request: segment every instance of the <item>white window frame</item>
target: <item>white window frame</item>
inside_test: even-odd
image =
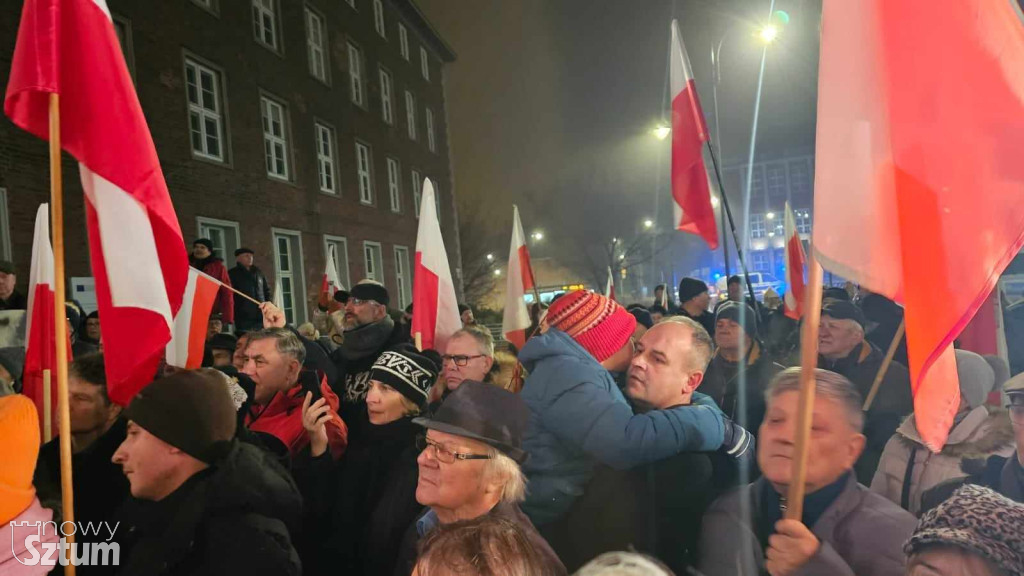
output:
[[[234,221],[198,216],[196,219],[196,229],[198,232],[198,237],[210,239],[214,244],[213,254],[221,259],[226,263],[232,262],[234,257],[234,250],[241,247],[240,234],[240,227],[238,222]],[[207,232],[211,229],[215,229],[220,231],[225,239],[232,235],[234,241],[233,245],[227,242],[219,246],[217,241]]]
[[[810,234],[812,229],[812,220],[810,212],[807,210],[800,211],[798,209],[795,213],[795,223],[798,234]]]
[[[395,264],[396,284],[396,292],[398,296],[399,304],[398,308],[404,310],[412,301],[412,276],[410,267],[409,252],[409,247],[396,245],[393,248]]]
[[[325,234],[323,238],[325,262],[331,253],[330,248],[333,244],[336,249],[336,253],[335,266],[338,273],[339,279],[345,289],[352,289],[351,278],[349,268],[349,260],[347,250],[347,239],[342,236],[329,235]]]
[[[280,43],[277,9],[278,11],[277,0],[252,0],[253,26],[254,37],[256,41],[275,52],[280,52]],[[269,32],[271,40],[267,41],[267,33],[268,29],[266,19],[269,18],[270,22]]]
[[[336,134],[334,128],[320,121],[314,121],[315,146],[317,159],[318,186],[321,192],[336,195],[338,191],[337,153],[336,155],[337,145]]]
[[[288,324],[298,326],[306,321],[306,293],[303,253],[301,231],[277,228],[271,228],[272,236],[273,262],[275,274],[274,296],[281,299]],[[290,261],[290,271],[284,272],[280,269],[281,256],[279,250],[279,237],[287,237],[294,241],[294,246],[297,250],[289,255]],[[291,308],[284,301],[284,295],[277,292],[283,288],[285,279],[290,280],[292,297]],[[289,248],[293,247],[290,242]]]
[[[429,57],[426,49],[421,45],[419,50],[420,54],[421,66],[421,73],[424,79],[429,82],[430,81],[429,62]]]
[[[217,15],[219,8],[218,4],[218,0],[192,0],[193,3],[199,7],[211,13],[212,14]]]
[[[373,204],[372,152],[369,144],[356,140],[355,145],[357,164],[357,177],[359,185],[359,199],[362,204],[369,205]]]
[[[227,140],[225,116],[222,110],[224,101],[221,72],[201,63],[195,59],[186,55],[184,59],[184,69],[187,105],[189,113],[189,139],[190,147],[193,156],[217,162],[224,163],[226,159],[225,145]],[[212,121],[217,131],[215,138],[219,147],[218,154],[209,153],[208,139],[210,135],[208,131],[208,121]],[[212,80],[212,108],[208,107],[202,86],[202,74],[207,74]],[[194,131],[192,127],[193,116],[197,118],[201,146],[201,150],[197,150],[192,139]],[[190,95],[188,78],[190,67],[196,81],[194,85],[197,101],[193,101]]]
[[[266,95],[260,95],[261,108],[261,118],[263,127],[265,162],[267,176],[274,179],[288,181],[290,177],[289,162],[288,133],[288,118],[286,106],[280,101]],[[279,114],[280,133],[273,129],[273,117],[275,109]],[[283,171],[279,171],[276,164],[278,148],[280,146],[280,158]],[[268,151],[273,151],[272,155],[268,155]],[[271,157],[274,161],[272,166]]]
[[[414,141],[417,140],[416,119],[416,110],[415,97],[410,90],[405,90],[405,98],[407,117],[407,130],[409,139]]]
[[[752,270],[764,274],[770,273],[771,271],[770,255],[767,250],[751,251],[751,264]]]
[[[401,189],[400,185],[401,175],[400,165],[397,159],[390,156],[386,158],[388,187],[389,193],[391,211],[397,213],[401,211]]]
[[[364,95],[363,72],[363,56],[361,48],[350,42],[348,44],[348,53],[350,84],[350,95],[352,102],[359,106],[364,106],[365,99]]]
[[[305,12],[307,47],[307,53],[310,74],[315,78],[328,84],[328,52],[327,47],[329,45],[324,17],[306,5]]]
[[[375,29],[381,38],[387,39],[384,14],[384,9],[382,0],[373,0],[374,22]]]
[[[380,88],[383,121],[390,126],[394,124],[393,88],[394,84],[392,74],[382,66],[379,70]]]
[[[7,189],[0,186],[0,255],[4,260],[11,261],[13,258],[11,244]]]
[[[440,189],[438,181],[436,179],[428,177],[432,185],[434,193],[435,207],[435,211],[437,218],[439,225],[441,221],[440,200]]]
[[[436,142],[434,126],[434,116],[432,110],[429,108],[425,108],[426,131],[427,131],[428,148],[430,152],[436,152]]]
[[[420,208],[422,193],[422,188],[423,178],[419,171],[413,168],[411,172],[412,178],[412,184],[415,216],[418,220],[420,216]]]
[[[760,239],[765,237],[767,233],[767,228],[765,215],[761,213],[756,213],[750,215],[750,238],[755,239]]]
[[[367,279],[374,280],[384,284],[382,243],[368,240],[363,242],[364,276]],[[374,263],[374,254],[378,259]]]
[[[404,60],[409,61],[410,57],[408,37],[408,33],[407,29],[403,23],[399,22],[398,25],[400,49],[400,54]]]

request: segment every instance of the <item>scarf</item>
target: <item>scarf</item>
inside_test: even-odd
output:
[[[383,319],[345,332],[343,341],[339,349],[344,358],[351,361],[360,359],[375,353],[385,345],[394,329],[394,321],[386,315]]]
[[[775,531],[775,523],[783,518],[784,497],[777,493],[771,483],[764,481],[762,487],[755,525],[759,541],[765,550],[768,546],[768,539]],[[848,471],[831,484],[809,494],[805,494],[802,522],[811,530],[829,506],[831,506],[844,490],[852,473]]]

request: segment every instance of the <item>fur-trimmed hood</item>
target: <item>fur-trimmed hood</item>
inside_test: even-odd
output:
[[[990,410],[987,406],[980,406],[971,410],[964,419],[951,430],[947,442],[941,451],[942,455],[957,458],[981,458],[1001,451],[1008,446],[1012,448],[1015,442],[1013,429],[1005,410],[995,409]],[[908,448],[921,447],[923,443],[916,428],[913,414],[903,421],[895,436]]]

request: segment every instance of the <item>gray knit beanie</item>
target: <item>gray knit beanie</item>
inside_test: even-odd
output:
[[[995,381],[995,375],[991,366],[984,358],[977,354],[966,350],[955,350],[955,354],[961,395],[967,402],[972,409],[982,405],[985,401],[989,392],[993,389]]]

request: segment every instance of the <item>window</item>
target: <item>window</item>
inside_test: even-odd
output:
[[[786,200],[787,193],[786,178],[786,165],[783,163],[771,163],[766,166],[766,185],[769,201],[774,204],[781,203]]]
[[[422,184],[423,180],[420,174],[417,170],[412,170],[412,181],[414,205],[415,217],[419,219],[420,211],[420,204],[422,192]]]
[[[425,110],[426,127],[427,133],[428,147],[431,152],[436,152],[436,144],[434,126],[434,117],[431,109],[427,108]]]
[[[424,79],[428,81],[430,80],[429,67],[428,57],[427,52],[425,48],[421,46],[419,52],[420,52],[421,68],[421,72]]]
[[[405,91],[405,96],[407,115],[408,136],[412,140],[416,140],[416,119],[415,98],[409,90]]]
[[[360,202],[364,204],[373,204],[373,196],[371,172],[371,160],[369,147],[365,144],[360,142],[356,142],[357,169],[359,186]]]
[[[348,288],[353,287],[350,281],[349,264],[347,250],[347,241],[344,237],[325,235],[324,239],[325,257],[333,259],[340,283],[343,287]]]
[[[394,249],[397,290],[399,301],[399,309],[404,310],[408,304],[412,303],[412,286],[409,262],[409,248],[401,246],[395,246]]]
[[[366,241],[363,243],[365,270],[365,278],[383,283],[382,255],[381,244],[377,242]]]
[[[401,57],[402,56],[407,62],[410,57],[409,52],[408,35],[406,27],[402,23],[398,23],[398,27]]]
[[[310,75],[326,83],[328,81],[327,74],[328,69],[327,62],[327,47],[326,32],[323,18],[318,14],[307,7],[305,11],[306,21],[307,47]]]
[[[812,222],[810,213],[807,209],[802,211],[798,210],[794,212],[796,222],[796,226],[798,234],[811,234]]]
[[[234,251],[240,247],[239,224],[236,222],[211,218],[197,217],[197,227],[200,238],[209,238],[213,244],[213,255],[223,260],[227,263],[231,262],[234,257]]]
[[[275,284],[274,293],[275,299],[285,314],[287,324],[298,325],[306,321],[304,275],[300,233],[295,231],[272,229],[273,234],[275,273]]]
[[[319,187],[322,192],[333,194],[337,193],[335,161],[335,134],[333,129],[319,122],[315,126],[317,160]]]
[[[0,188],[0,257],[8,261],[12,260],[12,256],[9,219],[7,190],[4,188]]]
[[[129,72],[134,80],[135,75],[132,33],[130,20],[124,18],[113,14],[112,19],[114,28]]]
[[[382,0],[373,0],[374,16],[374,23],[376,31],[382,38],[386,38],[386,34],[384,16],[384,10]]]
[[[225,158],[223,147],[224,122],[222,113],[221,78],[220,73],[193,60],[186,58],[185,63],[186,88],[188,101],[191,143],[193,155],[199,157],[223,162]]]
[[[192,0],[193,3],[202,8],[216,15],[218,8],[218,0]]]
[[[766,234],[766,226],[764,214],[752,214],[750,218],[750,237],[755,239],[764,238]]]
[[[351,98],[354,103],[360,106],[364,106],[363,92],[362,69],[362,54],[360,49],[349,42],[348,47],[349,70],[350,76],[350,86]]]
[[[261,106],[267,174],[271,177],[284,180],[289,178],[287,154],[286,124],[284,107],[279,103],[266,97],[261,97]]]
[[[382,68],[380,70],[380,78],[382,113],[384,122],[390,125],[394,124],[393,113],[393,84],[391,74]]]
[[[751,252],[752,267],[754,271],[769,274],[771,270],[768,252],[763,250],[761,251],[757,251]]]
[[[346,1],[354,10],[356,7],[356,0],[346,0]]]
[[[430,178],[430,180],[433,190],[434,194],[435,206],[435,211],[437,218],[439,225],[441,221],[440,198],[441,194],[439,185],[437,180]]]
[[[765,184],[763,165],[755,165],[752,172],[751,195],[752,198],[764,198]]]
[[[277,25],[276,0],[252,0],[254,34],[257,41],[274,51],[278,51],[279,47]]]
[[[807,159],[789,161],[789,174],[790,190],[792,198],[802,200],[811,198],[812,182],[810,165]]]
[[[398,160],[389,157],[387,160],[387,170],[388,184],[391,212],[400,212],[400,173]]]

